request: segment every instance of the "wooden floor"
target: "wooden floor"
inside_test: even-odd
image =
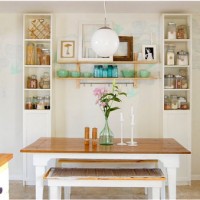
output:
[[[73,188],[72,190],[72,194],[71,199],[124,199],[144,199],[148,198],[144,195],[144,189],[138,188],[132,188],[134,189],[128,188]],[[11,181],[10,186],[10,199],[35,199],[35,191],[34,186],[29,186],[23,187],[22,182],[16,181]],[[200,181],[192,181],[192,185],[190,186],[178,186],[177,189],[177,199],[186,199],[188,200],[193,199],[200,200]],[[46,187],[44,195],[45,199],[48,199],[48,190]]]

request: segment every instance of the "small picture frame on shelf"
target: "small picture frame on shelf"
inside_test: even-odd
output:
[[[153,61],[154,60],[155,62],[156,58],[156,45],[143,45],[142,48],[143,59],[149,61]]]
[[[77,44],[76,39],[62,39],[58,41],[57,56],[57,61],[60,62],[67,62],[76,61],[77,59]]]
[[[113,59],[115,61],[133,61],[133,37],[131,36],[119,36],[119,47],[116,53],[114,54]]]

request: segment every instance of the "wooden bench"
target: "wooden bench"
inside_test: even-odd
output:
[[[44,180],[46,180],[49,187],[49,199],[61,199],[61,188],[62,186],[70,188],[73,187],[144,187],[148,188],[148,199],[160,199],[160,191],[163,185],[163,182],[166,180],[162,172],[159,168],[150,168],[152,169],[147,168],[141,169],[143,168],[131,169],[118,169],[84,168],[51,168],[44,176]],[[67,198],[70,199],[70,194]]]

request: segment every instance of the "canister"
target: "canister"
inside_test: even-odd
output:
[[[176,24],[173,22],[169,22],[168,25],[168,30],[167,31],[168,35],[168,39],[176,39]]]
[[[175,76],[172,74],[168,74],[164,76],[164,87],[167,89],[174,89],[175,87]]]
[[[189,64],[188,59],[188,52],[182,50],[178,52],[177,53],[177,65],[183,65],[187,66]]]
[[[169,45],[167,51],[167,65],[174,65],[175,63],[175,46]]]

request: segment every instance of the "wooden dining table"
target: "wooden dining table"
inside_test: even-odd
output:
[[[163,165],[166,170],[168,182],[168,193],[169,199],[176,199],[176,171],[179,166],[180,158],[179,158],[181,154],[191,154],[191,152],[184,147],[175,140],[171,138],[140,138],[134,139],[138,145],[136,146],[120,146],[116,144],[121,140],[116,138],[113,145],[100,145],[92,146],[92,141],[90,141],[89,145],[84,145],[84,138],[62,138],[48,137],[40,138],[36,141],[20,150],[20,152],[25,153],[31,153],[33,156],[33,164],[36,170],[36,199],[43,199],[43,176],[45,173],[45,168],[51,159],[87,159],[96,160],[100,159],[111,160],[159,160]],[[125,141],[129,141],[126,138]]]

